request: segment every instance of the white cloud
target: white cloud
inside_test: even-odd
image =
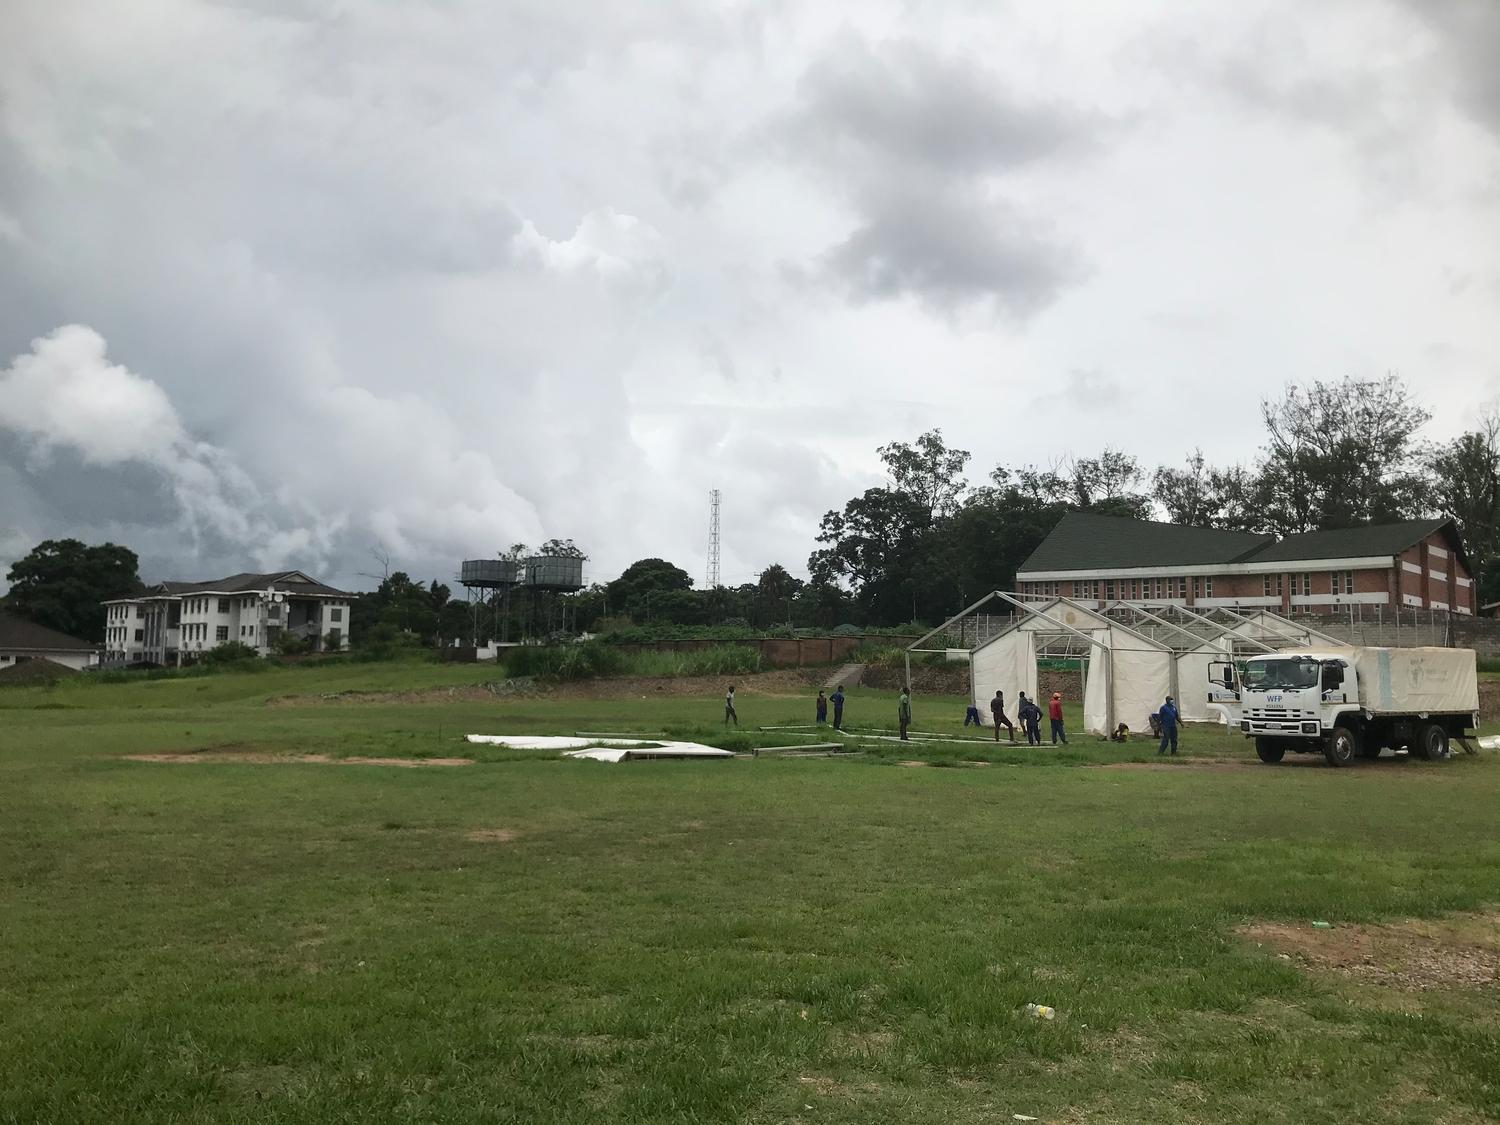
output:
[[[530,220],[525,221],[513,240],[517,255],[561,274],[591,273],[606,282],[657,288],[666,283],[667,271],[661,252],[661,235],[637,217],[606,207],[585,214],[570,239],[555,242],[541,234]]]

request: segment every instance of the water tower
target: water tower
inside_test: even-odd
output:
[[[583,588],[583,557],[552,555],[539,555],[528,558],[525,562],[524,585],[530,590],[529,621],[533,628],[545,614],[543,633],[552,633],[555,627],[564,632],[568,632],[568,600],[558,600],[557,595],[577,592]]]
[[[477,648],[480,616],[487,600],[494,611],[499,639],[505,641],[508,628],[510,594],[512,589],[524,580],[523,564],[516,560],[495,558],[466,560],[461,563],[460,582],[466,589],[473,619],[474,643]],[[502,593],[497,600],[493,593],[498,590]]]

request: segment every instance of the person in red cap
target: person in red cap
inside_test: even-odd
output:
[[[1050,721],[1052,744],[1056,744],[1060,741],[1064,744],[1068,743],[1065,731],[1061,696],[1059,692],[1054,692],[1048,706]]]

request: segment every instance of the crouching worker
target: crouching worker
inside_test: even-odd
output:
[[[1115,742],[1123,743],[1128,741],[1130,732],[1129,728],[1125,723],[1121,722],[1113,732],[1109,735],[1109,740]]]
[[[978,708],[971,703],[967,708],[963,724],[966,729],[971,724],[977,727],[983,726]]]

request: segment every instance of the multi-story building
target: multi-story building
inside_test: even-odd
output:
[[[244,573],[206,582],[162,582],[136,597],[106,601],[106,663],[179,664],[222,644],[238,642],[255,649],[262,656],[272,653],[281,635],[298,637],[318,651],[340,651],[348,648],[348,618],[352,594],[329,587],[299,571],[271,573]]]
[[[1016,573],[1020,592],[1074,598],[1089,604],[1129,601],[1197,607],[1263,607],[1278,611],[1331,612],[1348,605],[1418,607],[1472,615],[1476,610],[1476,592],[1464,547],[1452,520],[1425,520],[1304,533],[1277,540],[1271,537],[1076,512],[1066,515]]]

